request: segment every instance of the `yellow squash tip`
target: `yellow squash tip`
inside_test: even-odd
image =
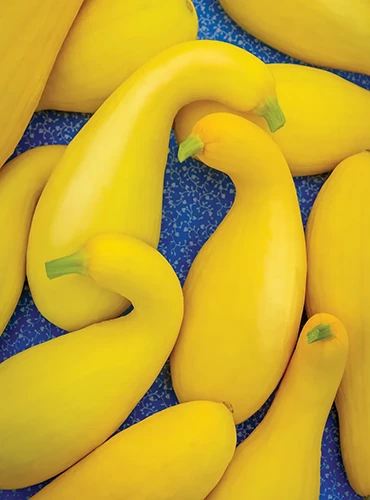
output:
[[[50,261],[45,263],[46,273],[49,279],[54,279],[61,276],[69,274],[75,274],[88,275],[86,264],[86,254],[81,250],[73,254]]]
[[[315,343],[315,342],[327,339],[332,338],[335,336],[332,332],[331,325],[321,323],[307,333],[306,339],[309,344]]]
[[[224,401],[223,403],[229,411],[233,414],[234,414],[234,409],[231,403],[230,402],[226,402]]]
[[[198,134],[190,134],[187,139],[186,139],[180,144],[178,154],[178,158],[180,162],[183,162],[191,156],[198,155],[202,153],[204,149],[205,145]]]
[[[191,0],[186,0],[186,3],[188,7],[191,12],[195,12],[195,8]]]

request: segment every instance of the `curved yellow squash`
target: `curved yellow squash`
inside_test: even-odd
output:
[[[370,477],[369,473],[370,455],[369,443],[370,439],[370,341],[370,239],[369,235],[370,219],[369,188],[370,182],[370,152],[365,152],[347,159],[338,166],[323,187],[314,205],[307,228],[308,264],[308,283],[307,310],[311,314],[324,309],[338,317],[344,324],[348,332],[350,343],[349,360],[336,402],[339,414],[342,453],[348,478],[355,491],[362,496],[370,496]]]
[[[336,318],[328,314],[318,314],[310,319],[303,329],[296,349],[273,403],[265,418],[253,433],[239,446],[233,459],[221,481],[212,493],[208,496],[206,500],[265,500],[274,498],[288,500],[318,500],[320,493],[320,474],[321,442],[326,422],[345,368],[348,352],[348,338],[345,328]]]
[[[0,335],[2,334],[18,302],[24,284],[26,272],[26,254],[29,231],[34,210],[40,195],[53,169],[65,150],[65,146],[43,146],[28,151],[20,155],[8,163],[0,172],[0,223],[1,233],[0,256]]]
[[[70,111],[95,112],[105,99],[140,66],[154,55],[169,47],[185,41],[196,39],[198,28],[197,14],[191,0],[85,0],[83,5],[64,43],[50,76],[39,105],[39,109],[54,109]]]
[[[332,170],[345,158],[370,148],[370,92],[342,78],[327,71],[295,64],[273,64],[268,65],[275,77],[279,100],[287,120],[285,126],[271,135],[282,151],[294,176],[311,175]],[[185,106],[178,114],[175,120],[175,131],[178,142],[182,142],[190,133],[194,124],[207,114],[217,112],[228,112],[238,114],[254,122],[268,133],[269,131],[263,119],[250,113],[240,113],[213,101],[198,101]]]
[[[70,499],[119,500],[123,498],[139,500],[203,500],[219,481],[234,454],[236,442],[236,432],[231,413],[224,404],[204,401],[199,401],[179,405],[166,409],[127,429],[115,436],[38,493],[32,498],[39,500],[63,500]]]
[[[285,0],[281,2],[274,0],[220,0],[221,5],[234,20],[250,33],[269,45],[287,54],[312,64],[362,73],[370,74],[369,48],[370,44],[370,3],[366,0]]]
[[[274,390],[284,372],[295,344],[303,307],[306,275],[306,258],[304,237],[296,192],[286,161],[276,144],[257,126],[235,115],[220,113],[207,116],[195,125],[192,136],[180,146],[180,159],[195,153],[204,163],[228,174],[235,183],[237,193],[233,207],[196,257],[184,286],[185,314],[179,338],[171,358],[171,370],[175,391],[180,401],[203,399],[230,402],[233,407],[236,424],[244,421],[260,408]]]
[[[173,348],[181,323],[183,311],[183,299],[180,284],[170,265],[156,250],[142,242],[124,235],[101,235],[90,239],[86,246],[76,254],[47,264],[49,277],[70,273],[82,273],[85,280],[94,280],[102,286],[130,298],[136,309],[128,315],[115,320],[100,323],[60,337],[31,348],[9,359],[0,365],[0,388],[2,407],[0,414],[0,489],[22,488],[45,480],[65,470],[105,441],[126,418],[154,381]]]
[[[70,27],[78,12],[83,0],[6,0],[1,2],[0,35],[0,54],[1,68],[0,91],[0,128],[1,132],[0,143],[0,168],[12,154],[36,108],[55,60]]]
[[[51,283],[44,274],[44,262],[74,252],[92,235],[107,231],[123,232],[136,237],[153,246],[157,246],[160,232],[163,184],[170,132],[175,115],[183,105],[196,99],[213,98],[237,109],[254,111],[267,117],[271,127],[276,128],[285,122],[277,102],[274,78],[266,65],[249,53],[230,44],[214,41],[191,41],[168,49],[152,59],[135,73],[109,98],[70,144],[54,172],[40,199],[31,228],[27,272],[32,294],[38,308],[50,321],[67,330],[71,330],[117,316],[127,307],[127,300],[79,276],[73,276]]]

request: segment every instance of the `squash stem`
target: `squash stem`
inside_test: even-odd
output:
[[[268,125],[271,132],[275,132],[279,129],[285,125],[286,119],[282,110],[278,102],[277,98],[269,98],[260,109],[255,110],[255,114],[264,117]]]
[[[200,154],[204,151],[205,144],[201,139],[199,135],[195,134],[190,134],[187,139],[186,139],[180,144],[178,152],[178,158],[180,162],[184,162],[188,157]]]
[[[186,0],[187,7],[188,7],[191,12],[194,12],[195,10],[195,8],[192,2],[192,0]]]
[[[87,276],[88,275],[87,268],[87,256],[85,252],[80,250],[75,253],[67,256],[50,261],[45,264],[46,272],[49,279],[53,279],[64,275],[73,274],[79,274]]]
[[[331,326],[327,324],[322,323],[314,328],[309,332],[308,333],[306,337],[309,344],[334,337],[334,334],[332,333]]]
[[[234,414],[234,409],[231,403],[227,402],[223,402],[223,403],[229,411],[233,414]]]

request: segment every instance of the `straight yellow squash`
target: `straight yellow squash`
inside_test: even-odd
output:
[[[168,49],[153,58],[138,70],[115,91],[69,145],[53,173],[40,199],[31,228],[27,270],[31,292],[38,308],[50,321],[67,330],[71,330],[117,316],[127,307],[127,300],[111,291],[105,290],[95,283],[80,276],[70,276],[54,282],[49,281],[44,272],[44,262],[76,251],[90,236],[107,231],[125,232],[155,247],[159,239],[164,178],[170,132],[176,113],[186,104],[194,100],[207,98],[216,99],[231,107],[245,111],[251,110],[267,119],[272,129],[278,128],[285,122],[277,101],[274,78],[265,64],[249,53],[230,44],[214,41],[190,41]]]
[[[309,319],[302,331],[297,347],[271,407],[262,423],[256,429],[237,449],[236,453],[223,478],[206,500],[318,500],[320,493],[320,474],[321,442],[326,422],[345,368],[348,352],[348,338],[344,326],[334,317],[328,314],[319,314]]]
[[[180,284],[171,266],[156,250],[140,241],[125,235],[113,234],[93,237],[77,254],[47,264],[48,276],[55,277],[70,273],[81,273],[84,280],[94,280],[101,286],[130,298],[136,308],[129,315],[110,321],[99,323],[33,347],[7,360],[0,365],[0,389],[2,408],[0,415],[0,489],[10,489],[26,487],[52,477],[68,468],[105,441],[120,425],[151,386],[169,355],[177,338],[183,314],[183,298]]]
[[[341,448],[347,475],[353,489],[360,495],[370,498],[370,476],[369,472],[370,456],[370,334],[370,237],[369,233],[370,221],[369,187],[370,183],[370,152],[364,152],[344,160],[334,171],[324,185],[316,200],[307,225],[308,275],[307,309],[310,314],[314,314],[319,310],[325,310],[337,316],[344,324],[348,332],[350,343],[349,359],[336,401],[339,415]]]
[[[312,64],[362,73],[370,74],[370,61],[369,57],[370,37],[370,4],[368,0],[286,0],[282,1],[270,0],[220,0],[221,5],[232,18],[250,33],[269,45],[289,55]]]
[[[286,125],[271,136],[282,151],[294,176],[312,175],[332,170],[345,158],[370,148],[370,92],[328,71],[295,64],[270,64],[269,67],[275,77],[279,101],[286,117]],[[269,133],[264,120],[250,113],[240,113],[213,101],[198,101],[185,106],[177,115],[174,128],[177,140],[180,144],[190,134],[193,127],[203,116],[216,112],[226,112],[238,114],[255,123]]]
[[[34,500],[64,500],[68,499],[115,500],[129,499],[140,500],[203,500],[219,481],[234,454],[236,442],[236,432],[231,413],[224,404],[204,401],[197,401],[168,408],[121,432],[66,472],[34,496]]]
[[[180,145],[179,156],[182,160],[193,154],[207,165],[228,174],[235,183],[237,193],[233,206],[223,221],[195,258],[184,286],[185,314],[179,338],[171,357],[171,373],[176,394],[181,402],[202,399],[231,402],[236,423],[244,421],[260,408],[273,391],[284,373],[296,341],[304,302],[306,274],[306,260],[304,236],[295,188],[286,162],[279,148],[259,127],[240,117],[223,112],[204,117],[197,123],[188,139]]]
[[[0,128],[1,132],[0,145],[0,168],[13,152],[23,133],[33,113],[36,109],[47,80],[58,53],[67,34],[84,0],[6,0],[1,3],[0,32],[0,54],[1,68],[0,91]]]
[[[124,82],[133,72],[154,55],[169,47],[185,41],[196,39],[198,30],[198,18],[191,0],[85,0],[83,5],[63,45],[49,78],[39,105],[39,109],[55,109],[68,111],[95,112],[98,108],[120,84]]]
[[[32,149],[20,155],[8,163],[0,172],[0,227],[1,233],[0,256],[0,335],[2,334],[18,302],[24,284],[26,272],[26,254],[29,232],[35,207],[42,191],[53,169],[65,150],[65,146],[44,146]]]

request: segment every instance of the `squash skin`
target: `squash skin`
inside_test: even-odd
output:
[[[224,404],[204,401],[198,401],[175,406],[160,412],[121,432],[47,486],[32,498],[36,500],[64,500],[68,498],[87,498],[97,500],[119,500],[123,498],[134,498],[138,500],[203,500],[218,482],[234,454],[236,442],[236,433],[231,414]]]
[[[234,457],[221,481],[206,500],[263,500],[274,498],[281,500],[318,500],[320,493],[320,474],[321,442],[326,422],[345,368],[348,352],[348,338],[344,326],[334,317],[328,314],[317,314],[308,321],[303,329],[295,351],[271,407],[263,421],[249,437],[238,447]],[[329,325],[334,337],[308,344],[306,337],[309,331],[321,324]]]
[[[90,239],[82,250],[84,278],[88,281],[95,280],[102,286],[126,295],[134,302],[135,309],[127,316],[93,325],[33,347],[10,358],[0,365],[0,389],[2,396],[2,410],[0,414],[0,489],[23,488],[51,478],[68,468],[100,445],[115,432],[154,382],[170,353],[177,338],[183,315],[183,297],[180,283],[170,264],[153,248],[138,240],[122,234],[102,234]]]
[[[37,106],[56,58],[64,40],[84,0],[56,0],[52,2],[48,0],[16,0],[2,2],[1,13],[0,48],[1,71],[0,92],[0,127],[1,131],[0,148],[0,168],[13,153],[27,126]]]
[[[90,236],[104,232],[124,232],[156,247],[159,240],[162,211],[163,183],[170,132],[175,115],[182,106],[198,98],[210,98],[222,101],[233,107],[267,114],[274,110],[283,124],[283,118],[277,104],[274,78],[266,65],[253,55],[230,44],[213,41],[190,41],[171,48],[154,57],[137,71],[111,95],[68,146],[43,192],[36,210],[31,229],[27,260],[27,274],[32,295],[40,312],[53,323],[66,330],[73,330],[117,316],[128,307],[128,300],[76,275],[50,283],[44,272],[44,262],[77,251]]]
[[[369,264],[370,242],[367,229],[370,222],[370,207],[368,201],[368,187],[370,180],[370,152],[365,152],[346,159],[338,166],[320,191],[310,216],[307,228],[308,275],[307,309],[310,315],[322,308],[337,316],[344,324],[348,332],[350,343],[349,357],[345,373],[336,400],[339,417],[342,454],[348,478],[352,487],[358,494],[366,497],[370,495],[370,479],[368,466],[370,459],[369,441],[370,437],[370,392],[369,388],[370,368],[370,339],[368,333],[370,322],[369,302],[370,298],[370,268]]]
[[[0,335],[2,334],[10,319],[15,309],[22,291],[26,274],[26,257],[28,237],[34,210],[41,193],[53,169],[65,150],[65,146],[55,146],[38,147],[30,150],[13,159],[0,172],[0,226],[2,231],[0,250]]]
[[[204,163],[228,174],[235,183],[237,193],[234,204],[225,218],[195,258],[184,285],[185,313],[179,337],[171,357],[171,372],[175,392],[181,402],[200,399],[231,402],[236,423],[243,422],[259,409],[275,389],[285,370],[296,341],[303,308],[306,278],[306,257],[304,236],[296,192],[286,161],[276,144],[257,126],[240,117],[224,113],[217,113],[205,117],[194,126],[193,133],[199,136],[205,145],[204,151],[197,156]]]
[[[196,39],[198,30],[198,18],[191,0],[137,0],[133,1],[111,0],[85,0],[81,9],[65,41],[50,75],[39,105],[39,109],[55,109],[63,111],[95,112],[114,90],[137,69],[154,55],[176,44]]]
[[[285,126],[271,136],[281,149],[287,161],[293,176],[313,175],[333,170],[340,162],[348,157],[370,148],[370,92],[328,71],[295,64],[268,64],[275,77],[279,99],[287,120]],[[237,114],[255,123],[268,133],[270,133],[263,119],[250,113],[240,113],[213,101],[198,101],[189,104],[180,110],[175,120],[174,129],[178,143],[182,142],[190,133],[194,124],[207,114],[218,112],[227,112]]]
[[[279,2],[272,0],[220,0],[221,5],[230,16],[240,25],[250,33],[269,45],[291,56],[315,65],[356,72],[370,74],[370,63],[368,55],[368,51],[370,44],[370,4],[365,0],[340,1],[336,0],[286,0]]]

